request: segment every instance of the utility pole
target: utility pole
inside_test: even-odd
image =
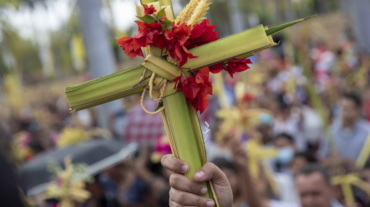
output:
[[[369,23],[370,15],[370,1],[368,0],[355,0],[351,1],[353,5],[351,9],[352,19],[353,24],[357,41],[358,42],[361,49],[367,52],[370,52],[370,21]]]
[[[370,2],[367,0],[354,0],[350,1],[346,0],[341,0],[340,2],[340,6],[343,13],[349,17],[350,17],[353,27],[352,27],[356,41],[360,49],[366,52],[370,53],[370,41],[368,37],[370,36],[370,24],[368,20],[370,19]]]
[[[84,42],[87,58],[88,67],[93,78],[97,78],[115,72],[115,63],[113,53],[110,47],[107,28],[103,23],[100,16],[101,2],[100,0],[77,0],[77,4],[79,9],[79,14],[80,26],[83,36]],[[122,106],[116,101],[99,106],[97,111],[97,115],[99,127],[107,129],[108,127],[108,115],[114,111],[118,110]]]
[[[240,6],[238,0],[229,0],[229,7],[230,15],[230,19],[232,23],[231,26],[232,34],[241,32],[245,30],[247,28],[244,28],[244,19],[243,15],[240,10]]]

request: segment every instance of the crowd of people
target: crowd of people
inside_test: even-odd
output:
[[[370,206],[370,196],[367,191],[357,187],[348,188],[353,195],[354,202],[349,201],[345,190],[332,180],[336,176],[344,176],[350,173],[356,173],[363,186],[370,185],[370,163],[365,149],[370,147],[370,85],[368,81],[370,74],[369,55],[356,51],[356,41],[349,37],[342,39],[337,48],[330,48],[323,42],[311,43],[308,51],[303,51],[302,45],[291,45],[295,52],[289,58],[283,46],[261,52],[252,57],[253,67],[247,72],[233,79],[223,74],[224,96],[215,96],[210,99],[210,106],[200,117],[202,128],[206,128],[205,140],[209,161],[215,164],[207,164],[196,174],[195,181],[213,180],[221,207],[263,207],[335,207]],[[167,154],[172,154],[159,115],[148,115],[143,112],[140,105],[140,94],[123,99],[122,109],[109,115],[109,130],[98,129],[95,108],[70,114],[64,97],[49,93],[44,89],[40,98],[16,111],[10,106],[1,106],[0,111],[0,146],[2,153],[16,168],[47,151],[68,146],[91,139],[118,139],[126,143],[135,142],[140,144],[140,149],[133,156],[119,164],[101,172],[94,177],[94,181],[85,185],[91,196],[81,207],[131,206],[135,207],[194,206],[214,206],[214,201],[198,196],[207,192],[204,186],[180,175],[189,169],[186,164]],[[217,115],[219,110],[223,110],[223,105],[219,102],[224,102],[241,115],[240,125],[225,129],[221,127],[223,123],[230,120]],[[273,150],[275,154],[257,159],[247,147],[250,142],[256,142],[261,150]],[[253,160],[258,162],[258,174],[254,173],[249,164]],[[36,206],[47,206],[50,204],[36,198]],[[247,112],[261,110],[257,115],[249,116]],[[144,103],[149,108],[154,105],[148,100]]]

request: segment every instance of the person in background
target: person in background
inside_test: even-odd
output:
[[[130,206],[135,206],[132,204],[136,204],[136,206],[160,207],[167,206],[163,203],[163,199],[168,201],[168,193],[162,193],[164,192],[168,192],[169,188],[168,182],[167,182],[170,176],[169,172],[165,169],[164,169],[160,163],[156,163],[151,160],[151,157],[153,150],[150,146],[142,146],[139,151],[139,156],[135,160],[133,167],[134,172],[136,177],[131,185],[122,195],[125,199],[129,201]]]
[[[308,153],[302,152],[296,152],[291,162],[290,163],[290,172],[292,176],[298,175],[297,174],[301,168],[309,164],[313,164],[318,163],[318,159],[315,158],[315,157]]]
[[[272,129],[273,118],[271,115],[267,114],[261,114],[259,117],[259,123],[256,127],[257,132],[259,132],[261,136],[261,138],[262,144],[266,145],[271,144],[272,140],[272,135],[271,137],[272,131],[271,133]]]
[[[1,206],[14,207],[21,207],[25,206],[24,200],[22,197],[18,181],[18,177],[17,175],[15,166],[10,162],[14,161],[14,156],[9,143],[10,135],[7,129],[3,125],[0,119],[0,179],[0,202]]]
[[[82,207],[107,207],[105,206],[114,207],[122,207],[118,204],[117,200],[107,200],[107,198],[105,197],[103,188],[100,182],[99,181],[99,175],[95,176],[92,182],[87,182],[85,187],[87,191],[91,192],[91,196],[85,203]]]
[[[289,164],[291,161],[296,151],[296,147],[294,143],[294,138],[288,134],[284,133],[282,133],[277,135],[274,139],[274,147],[278,150],[276,159],[274,163],[274,167],[276,172],[282,173],[286,173],[289,172]]]
[[[245,207],[247,202],[245,197],[244,195],[243,186],[239,183],[241,178],[240,176],[240,172],[234,163],[230,161],[225,158],[217,158],[212,161],[215,165],[223,171],[227,177],[231,187],[233,194],[233,206],[236,207]]]
[[[258,207],[262,207],[262,200],[259,198],[254,180],[251,175],[249,170],[248,163],[248,157],[245,149],[238,138],[232,136],[228,136],[223,138],[224,145],[224,149],[228,152],[230,156],[226,156],[220,157],[213,159],[215,164],[221,168],[226,175],[228,179],[232,189],[234,199],[233,204],[234,207],[244,207],[249,206]]]
[[[362,169],[361,176],[362,180],[366,182],[368,184],[370,184],[370,163],[366,163],[364,167],[364,169]],[[369,196],[365,196],[364,200],[365,200],[366,203],[370,204],[370,198]],[[369,206],[370,206],[370,205],[366,205]]]
[[[297,173],[299,169],[308,164],[318,163],[316,162],[318,161],[314,157],[307,153],[300,152],[296,152],[289,165],[289,172],[287,173],[277,173],[274,175],[275,181],[279,189],[280,195],[280,200],[285,202],[294,204],[299,205],[299,199],[295,185],[294,181],[294,177]]]
[[[99,178],[99,182],[100,182],[104,192],[104,196],[107,200],[107,202],[112,203],[116,202],[118,201],[120,205],[125,206],[129,201],[121,199],[120,196],[120,192],[126,192],[130,185],[131,186],[134,181],[135,177],[134,173],[122,163],[119,164],[111,167],[106,170],[102,173],[100,174]]]
[[[329,174],[326,169],[316,164],[310,164],[301,168],[297,173],[295,177],[295,181],[297,190],[299,195],[300,202],[302,207],[344,207],[340,203],[333,198],[332,189],[330,182],[330,178]]]
[[[294,135],[294,141],[296,146],[299,151],[304,151],[306,148],[306,144],[302,132],[302,119],[299,113],[293,113],[292,106],[292,100],[289,99],[289,96],[286,96],[283,92],[277,96],[276,102],[277,100],[277,104],[274,109],[275,113],[273,126],[272,131],[273,135],[276,136],[282,133],[288,134],[292,136]]]
[[[314,67],[316,80],[322,85],[323,85],[327,82],[330,77],[330,73],[333,69],[334,66],[336,62],[336,58],[334,53],[329,49],[327,45],[324,41],[321,41],[317,43],[316,47],[313,48],[311,52],[311,57],[314,62],[315,62]]]
[[[14,207],[22,207],[26,206],[24,200],[22,197],[20,189],[16,172],[14,166],[12,166],[2,153],[0,150],[0,183],[1,181],[0,190],[0,202],[1,206]]]
[[[368,87],[363,95],[363,101],[364,99],[363,108],[365,115],[367,121],[370,121],[370,87]]]
[[[324,129],[324,123],[322,118],[321,118],[319,113],[312,107],[308,104],[300,107],[300,108],[302,115],[303,120],[302,121],[302,128],[303,136],[307,145],[307,152],[318,158],[323,158],[328,156],[329,152],[329,145],[328,147],[326,140],[325,142]]]
[[[274,195],[273,196],[271,183],[268,182],[268,179],[265,173],[261,173],[257,179],[257,182],[255,182],[256,187],[260,198],[262,202],[263,207],[297,207],[300,205],[297,203],[291,202],[287,202],[284,200],[280,198],[280,200],[278,200]],[[280,197],[283,192],[282,193],[280,189]],[[287,182],[286,185],[288,184]]]
[[[358,157],[362,150],[364,145],[369,137],[370,133],[370,124],[365,120],[361,117],[362,102],[361,98],[357,95],[353,93],[344,93],[339,101],[340,105],[340,117],[334,120],[334,122],[331,127],[331,131],[333,138],[335,144],[337,148],[339,154],[345,158],[355,161]]]
[[[296,147],[294,142],[294,138],[290,135],[286,133],[283,133],[276,135],[273,141],[275,148],[280,149],[289,148],[294,150],[292,151],[296,151]]]

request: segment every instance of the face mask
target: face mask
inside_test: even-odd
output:
[[[277,155],[276,159],[279,163],[284,164],[289,164],[291,161],[294,155],[294,150],[291,148],[281,148],[283,149],[279,149]]]

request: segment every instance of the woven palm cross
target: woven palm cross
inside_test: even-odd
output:
[[[56,184],[52,184],[47,187],[47,191],[44,196],[44,198],[49,199],[56,199],[60,200],[60,207],[74,207],[76,202],[82,203],[91,197],[90,193],[84,189],[85,185],[84,181],[80,181],[72,182],[72,178],[74,171],[74,167],[73,167],[71,158],[68,157],[64,159],[65,165],[65,170],[60,172],[59,171],[57,182]]]
[[[174,64],[177,60],[163,58],[163,50],[155,47],[148,47],[142,48],[145,58],[143,64],[108,75],[79,85],[68,87],[65,92],[72,112],[88,108],[138,93],[142,93],[149,90],[151,99],[160,103],[158,109],[155,113],[161,113],[164,125],[174,156],[188,163],[190,170],[184,175],[192,179],[197,170],[201,168],[207,161],[202,132],[200,126],[197,114],[193,106],[187,104],[184,94],[176,91],[173,79],[185,73],[195,72],[204,67],[225,61],[235,57],[244,58],[254,55],[254,53],[276,45],[271,36],[273,34],[294,24],[304,21],[307,19],[302,19],[270,29],[261,25],[245,31],[189,50],[189,52],[198,58],[188,60],[186,64],[182,66],[186,70],[179,70],[179,67]],[[187,22],[193,21],[194,17],[198,15],[200,19],[204,19],[204,15],[195,14],[201,10],[207,11],[211,0],[191,0],[187,7],[181,12],[176,21]],[[137,5],[136,11],[138,17],[144,17],[144,9],[143,5],[152,6],[158,11],[165,11],[166,17],[171,21],[175,21],[175,16],[173,12],[171,0],[141,0],[142,5]],[[217,199],[211,183],[207,181],[208,193],[204,196],[215,199],[217,205]],[[146,112],[152,113],[148,111],[143,107]]]

